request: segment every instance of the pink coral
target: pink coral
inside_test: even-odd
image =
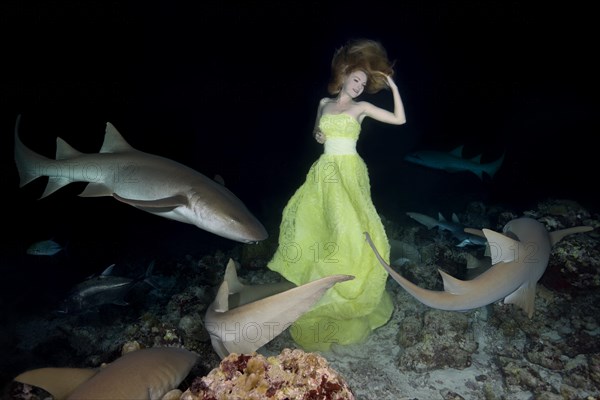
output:
[[[223,399],[234,400],[256,400],[263,399],[278,400],[291,399],[314,400],[354,400],[354,396],[344,379],[334,370],[330,368],[326,359],[315,353],[307,353],[301,350],[284,349],[278,356],[266,358],[258,353],[246,354],[241,354],[232,353],[222,360],[218,368],[213,369],[207,376],[196,378],[189,389],[182,395],[181,400],[219,400]]]

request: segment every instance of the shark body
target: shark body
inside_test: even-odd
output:
[[[157,347],[137,350],[126,354],[104,367],[99,369],[79,368],[42,368],[25,371],[13,379],[18,382],[42,388],[51,394],[55,400],[109,400],[122,399],[159,400],[169,391],[175,388],[184,380],[198,360],[198,355],[183,348],[167,347]]]
[[[480,231],[488,241],[492,266],[474,279],[465,281],[455,278],[440,270],[444,286],[444,291],[435,291],[422,288],[412,283],[392,269],[379,254],[367,232],[366,238],[381,264],[404,289],[423,304],[436,309],[455,311],[466,311],[490,304],[501,299],[507,304],[514,304],[525,311],[530,318],[533,316],[536,284],[544,273],[548,263],[552,246],[567,235],[591,231],[593,227],[583,226],[548,232],[543,224],[534,219],[525,217],[509,221],[504,227],[502,234],[485,228]],[[477,229],[470,232],[476,233]]]
[[[107,122],[104,140],[99,153],[81,153],[57,137],[56,160],[50,159],[31,150],[22,143],[18,136],[19,116],[15,128],[15,160],[20,178],[20,188],[43,175],[49,178],[41,199],[72,182],[89,182],[80,196],[85,197],[111,196],[122,202],[158,216],[194,225],[204,230],[226,238],[244,243],[252,243],[266,239],[268,235],[264,227],[239,198],[223,185],[184,165],[169,159],[137,150],[128,144],[112,124]]]
[[[222,359],[231,353],[247,354],[255,351],[276,337],[286,329],[317,302],[327,290],[337,283],[353,279],[352,275],[331,275],[299,286],[287,281],[272,284],[246,285],[240,282],[237,276],[235,262],[230,259],[226,269],[224,280],[220,286],[215,299],[208,308],[205,317],[205,325],[210,335],[213,348]]]
[[[89,311],[106,304],[113,304],[121,306],[129,305],[125,300],[125,298],[132,288],[138,283],[144,282],[154,287],[151,279],[154,265],[154,260],[148,267],[144,276],[136,279],[113,275],[113,269],[115,264],[109,265],[100,275],[91,277],[75,285],[69,292],[56,311],[61,314],[71,314]]]
[[[442,170],[452,173],[468,171],[476,175],[483,180],[483,173],[487,174],[492,179],[503,162],[504,154],[495,161],[488,163],[481,163],[481,155],[468,159],[462,156],[464,146],[460,146],[449,152],[444,152],[429,150],[424,150],[411,153],[405,156],[403,160],[433,169]]]
[[[459,220],[457,215],[453,212],[451,221],[446,220],[441,213],[438,214],[438,218],[437,220],[432,217],[423,214],[411,212],[407,212],[406,214],[413,219],[427,227],[428,229],[432,229],[436,227],[442,230],[448,231],[460,242],[455,246],[459,247],[472,246],[486,246],[486,238],[469,232],[465,232],[465,227]]]

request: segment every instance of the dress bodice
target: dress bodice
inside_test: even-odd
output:
[[[346,113],[341,113],[339,114],[323,114],[320,119],[319,124],[320,129],[328,140],[332,138],[345,138],[358,140],[361,126],[359,122],[352,116]]]

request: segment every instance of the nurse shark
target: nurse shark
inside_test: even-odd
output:
[[[465,311],[488,305],[501,299],[507,304],[513,304],[522,309],[530,319],[533,315],[537,282],[545,272],[553,246],[567,235],[586,232],[593,230],[591,226],[580,226],[548,232],[543,224],[532,218],[524,217],[509,221],[504,227],[502,233],[486,229],[467,229],[470,233],[484,235],[488,242],[492,266],[480,275],[471,280],[462,281],[440,270],[438,271],[443,279],[444,291],[435,291],[422,288],[414,284],[392,269],[380,255],[367,232],[366,239],[381,264],[404,289],[423,304],[436,309],[456,311]]]

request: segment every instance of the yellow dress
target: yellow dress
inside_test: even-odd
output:
[[[319,127],[326,137],[324,153],[312,165],[302,186],[298,188],[283,210],[278,248],[268,266],[271,270],[277,271],[294,284],[300,285],[331,274],[347,274],[356,276],[353,280],[339,283],[329,290],[313,308],[298,319],[289,329],[296,343],[308,351],[328,351],[332,343],[344,345],[363,342],[373,330],[385,324],[389,319],[393,310],[391,298],[385,289],[388,274],[378,261],[366,241],[364,232],[368,232],[385,260],[389,261],[390,246],[384,228],[371,199],[367,166],[355,150],[360,131],[360,124],[352,115],[342,114],[324,114],[319,121]]]

